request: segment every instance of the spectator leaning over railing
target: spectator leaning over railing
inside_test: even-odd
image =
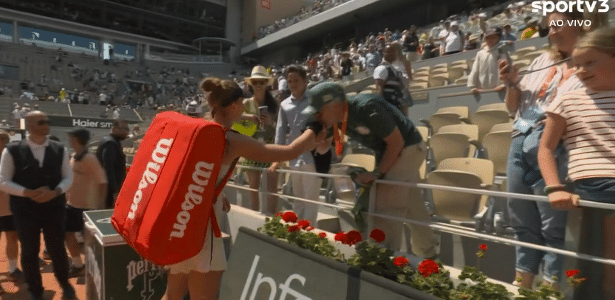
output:
[[[541,170],[547,186],[545,190],[553,207],[557,209],[565,210],[577,207],[578,199],[615,204],[615,113],[612,109],[615,105],[615,29],[609,28],[591,32],[577,43],[572,55],[573,62],[577,70],[577,75],[586,87],[565,94],[555,99],[546,110],[547,119],[538,155]],[[582,224],[580,229],[579,252],[615,260],[615,218],[614,211],[594,208],[583,208]],[[581,274],[589,278],[581,287],[580,293],[584,300],[599,299],[615,299],[615,266],[602,264],[599,266],[580,259]],[[574,188],[571,192],[557,176],[557,163],[553,153],[561,139],[564,139],[569,155],[568,175],[573,182]]]
[[[499,81],[498,66],[498,61],[499,57],[498,48],[500,44],[500,36],[501,30],[497,30],[500,28],[493,28],[485,33],[485,45],[476,55],[470,74],[468,76],[468,80],[467,85],[473,93],[478,93],[486,89],[492,89],[497,88],[498,92],[502,90],[506,87]]]
[[[342,152],[342,144],[347,130],[348,136],[376,152],[376,167],[373,172],[365,172],[357,175],[356,180],[362,184],[371,184],[377,179],[407,182],[418,182],[420,178],[419,169],[426,155],[426,149],[421,136],[409,119],[397,109],[375,94],[358,94],[347,99],[343,87],[334,83],[321,83],[310,89],[310,104],[303,113],[312,115],[328,128],[333,127],[333,135],[338,153]],[[378,184],[376,192],[375,211],[379,213],[426,222],[431,219],[421,196],[420,189],[384,184]],[[402,248],[402,235],[405,230],[405,249],[421,257],[431,258],[437,255],[436,248],[437,244],[431,229],[424,226],[409,224],[412,234],[410,235],[406,228],[397,222],[382,218],[370,218],[373,226],[387,232],[387,238],[383,243],[390,249],[398,250]]]
[[[514,121],[512,139],[507,168],[508,191],[514,193],[543,195],[544,182],[537,167],[536,155],[545,109],[554,98],[559,94],[582,87],[581,83],[575,75],[572,63],[568,61],[562,63],[560,60],[570,58],[576,40],[584,33],[582,27],[568,27],[565,20],[579,20],[583,18],[582,14],[576,11],[571,13],[550,13],[548,22],[562,20],[565,26],[551,26],[549,36],[553,50],[538,57],[533,61],[528,70],[538,70],[519,79],[517,68],[510,67],[505,60],[499,62],[500,77],[507,86],[505,101],[509,112],[515,116]],[[515,238],[520,241],[564,249],[564,242],[567,213],[553,208],[547,203],[522,200],[513,198],[508,201],[511,225],[515,232]],[[562,278],[561,273],[563,256],[524,247],[516,247],[516,278],[521,278],[515,283],[525,288],[531,288],[541,262],[544,260],[544,283],[556,286],[553,277]],[[561,180],[566,177],[567,157],[564,147],[561,143],[556,150]]]

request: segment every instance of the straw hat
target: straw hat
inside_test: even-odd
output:
[[[254,79],[267,79],[268,81],[268,85],[272,85],[273,83],[274,78],[270,76],[269,75],[265,67],[261,66],[256,66],[252,69],[251,76],[246,78],[245,77],[246,82],[251,85],[251,80]]]

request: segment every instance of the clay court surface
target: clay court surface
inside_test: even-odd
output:
[[[0,283],[5,291],[5,293],[0,295],[0,299],[5,300],[29,300],[29,294],[25,283],[15,283],[9,280],[8,275],[8,264],[5,249],[6,241],[4,233],[2,233],[0,244]],[[46,260],[45,265],[41,267],[41,271],[43,282],[43,286],[45,289],[44,297],[48,300],[60,300],[62,297],[62,290],[58,284],[53,274],[51,261]],[[77,278],[71,278],[70,282],[74,287],[77,293],[77,298],[80,300],[85,300],[85,275]],[[41,245],[45,244],[41,237]],[[42,256],[42,245],[41,247],[41,258]]]

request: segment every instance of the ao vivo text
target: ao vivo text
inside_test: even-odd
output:
[[[584,26],[588,27],[592,25],[591,20],[554,20],[550,21],[549,26],[555,26],[560,27],[566,25],[571,27],[574,26],[579,27]]]

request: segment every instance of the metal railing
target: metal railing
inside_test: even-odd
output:
[[[415,220],[382,214],[375,212],[375,193],[370,193],[370,201],[369,210],[365,215],[382,218],[407,223],[422,225],[428,227],[435,231],[508,245],[525,247],[559,254],[578,259],[586,260],[615,266],[615,260],[611,259],[579,253],[572,251],[555,248],[524,242],[509,238],[477,232],[468,228],[468,229],[441,222],[433,221],[429,223]],[[512,198],[529,201],[544,202],[549,202],[547,196],[521,194],[480,189],[476,189],[419,183],[389,181],[387,180],[376,180],[375,183],[434,190],[441,190],[482,195],[486,195],[495,197]],[[347,206],[332,204],[279,193],[274,193],[246,187],[232,183],[227,183],[227,187],[243,190],[257,192],[267,195],[315,204],[340,210],[348,210]],[[351,178],[347,175],[325,174],[299,171],[286,169],[278,169],[277,173],[284,173],[314,176],[333,179],[338,178]],[[583,207],[605,209],[615,211],[615,204],[600,203],[595,201],[579,200],[579,206]],[[238,169],[261,171],[266,174],[267,169],[247,166],[237,165]],[[266,176],[262,176],[263,186],[267,186],[266,180]]]

